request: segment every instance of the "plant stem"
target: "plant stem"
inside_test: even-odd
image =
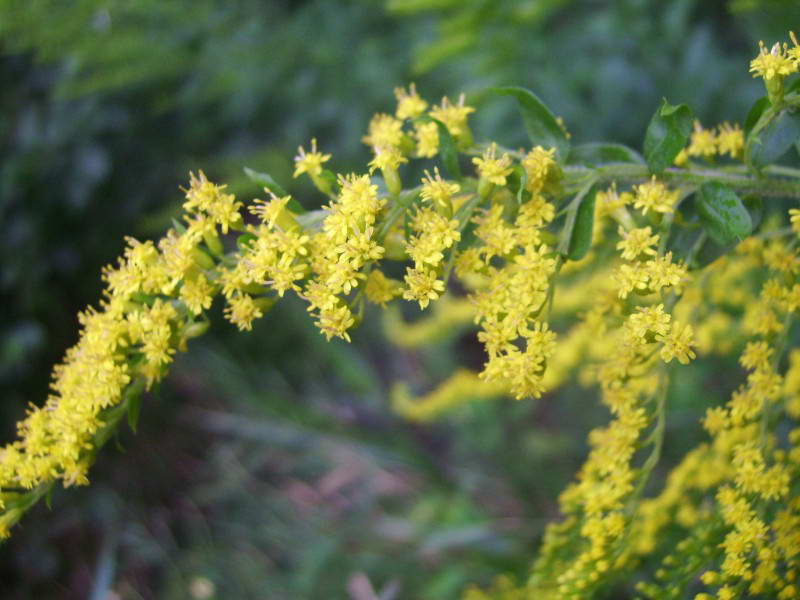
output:
[[[800,181],[795,181],[782,177],[768,176],[758,177],[742,172],[718,169],[694,169],[668,168],[659,175],[660,179],[678,185],[698,185],[710,181],[718,181],[738,191],[765,196],[800,198]],[[565,166],[563,170],[566,177],[571,180],[594,173],[598,181],[617,181],[625,183],[640,183],[649,180],[652,174],[646,165],[632,164],[613,164],[593,168],[582,166]],[[764,171],[769,175],[779,175],[800,178],[800,171],[786,167],[770,167]]]

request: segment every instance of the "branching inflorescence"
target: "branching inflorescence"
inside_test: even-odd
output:
[[[104,269],[105,292],[99,306],[80,314],[81,337],[54,372],[51,397],[19,423],[18,439],[0,450],[0,535],[6,536],[25,511],[61,480],[64,485],[84,484],[96,453],[126,413],[134,423],[143,392],[164,377],[176,353],[208,328],[207,309],[221,295],[227,320],[246,331],[287,293],[302,297],[323,336],[350,341],[350,331],[361,319],[367,302],[386,308],[388,335],[401,345],[420,345],[454,327],[475,323],[488,359],[480,373],[461,370],[436,391],[416,400],[402,384],[392,390],[394,408],[410,419],[429,420],[471,397],[538,398],[570,377],[599,388],[612,420],[589,434],[590,453],[574,482],[560,496],[563,520],[549,526],[529,580],[521,588],[502,578],[491,591],[468,590],[467,598],[588,598],[632,571],[647,556],[663,564],[636,588],[646,598],[679,598],[692,584],[709,587],[697,598],[732,598],[761,593],[788,599],[800,596],[795,580],[800,552],[800,350],[793,349],[792,317],[800,308],[799,210],[781,208],[800,197],[800,171],[773,164],[797,141],[781,134],[800,105],[800,94],[784,80],[799,69],[800,47],[761,48],[750,69],[766,82],[767,96],[754,106],[745,124],[704,129],[686,106],[661,105],[648,128],[643,155],[617,144],[572,145],[564,127],[534,95],[520,88],[499,88],[494,93],[518,99],[533,145],[520,151],[474,142],[465,98],[431,107],[414,89],[398,89],[396,113],[375,115],[363,140],[375,154],[364,173],[333,174],[315,140],[295,157],[295,177],[308,176],[328,204],[309,213],[267,175],[250,172],[268,196],[245,205],[201,173],[191,176],[181,220],[157,242],[130,239],[117,265]],[[657,495],[645,498],[645,488],[659,460],[667,422],[670,384],[697,355],[729,354],[743,347],[740,362],[748,376],[726,405],[711,408],[701,419],[709,441],[688,451]],[[389,303],[410,300],[434,316],[407,326]],[[453,277],[467,294],[447,292]],[[408,183],[414,161],[421,176]]]

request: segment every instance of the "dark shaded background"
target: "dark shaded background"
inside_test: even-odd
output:
[[[536,91],[566,122],[576,141],[612,140],[640,148],[645,125],[661,97],[690,104],[705,123],[739,120],[762,90],[746,71],[759,41],[785,40],[787,24],[800,23],[800,10],[790,2],[501,0],[134,1],[0,1],[0,430],[7,441],[27,404],[45,399],[50,369],[77,336],[76,312],[99,298],[101,268],[122,251],[122,236],[155,237],[165,230],[181,203],[180,185],[198,168],[248,199],[260,192],[242,176],[242,165],[269,172],[311,209],[316,197],[304,181],[290,179],[295,148],[315,135],[338,171],[363,168],[369,156],[359,141],[373,112],[394,110],[393,87],[414,81],[429,101],[465,90],[479,108],[474,127],[479,140],[492,137],[512,146],[524,143],[511,103],[489,102],[480,91],[496,84],[522,85]],[[458,335],[422,352],[389,348],[374,317],[357,332],[352,345],[323,342],[298,301],[283,302],[248,334],[240,335],[218,317],[215,330],[183,356],[161,388],[147,397],[137,436],[126,429],[98,462],[89,488],[56,493],[51,511],[40,505],[0,550],[0,598],[372,598],[445,598],[456,597],[466,582],[486,583],[500,571],[524,576],[546,520],[556,516],[555,498],[582,460],[585,432],[605,416],[577,386],[538,403],[502,401],[465,407],[435,426],[412,426],[390,413],[386,399],[388,384],[401,377],[427,387],[461,364],[479,367],[483,359],[470,336]],[[697,415],[677,399],[666,463],[680,455]],[[681,398],[704,384],[707,373],[700,366],[682,382]],[[705,390],[707,402],[721,401],[724,391]]]

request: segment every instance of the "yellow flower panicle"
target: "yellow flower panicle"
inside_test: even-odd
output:
[[[99,306],[80,313],[81,337],[54,372],[52,392],[44,407],[32,407],[20,425],[18,438],[0,450],[0,536],[5,536],[26,509],[16,498],[40,498],[55,481],[84,485],[95,454],[134,397],[163,378],[179,350],[208,327],[206,312],[221,295],[226,319],[241,330],[251,330],[277,300],[292,292],[304,300],[322,336],[348,341],[368,302],[383,307],[401,296],[429,313],[409,326],[390,308],[385,319],[390,337],[407,348],[449,336],[458,328],[474,327],[487,355],[480,374],[461,370],[431,392],[415,399],[403,385],[392,389],[393,408],[411,420],[429,421],[473,398],[539,398],[568,378],[596,387],[610,419],[588,434],[589,453],[575,480],[558,498],[564,519],[547,527],[539,556],[523,589],[502,578],[494,588],[505,597],[587,598],[655,555],[662,565],[635,589],[646,598],[679,597],[691,580],[708,588],[697,597],[798,597],[796,575],[800,560],[800,505],[796,497],[800,465],[800,351],[785,353],[800,304],[799,210],[789,211],[790,228],[766,221],[767,236],[753,236],[695,276],[695,255],[672,245],[671,227],[684,217],[674,213],[679,196],[692,190],[683,168],[669,172],[670,185],[632,170],[595,197],[592,245],[582,260],[569,262],[559,218],[585,173],[559,163],[553,148],[501,153],[492,141],[478,158],[467,120],[473,108],[446,99],[431,109],[413,86],[396,90],[396,113],[375,115],[363,140],[375,152],[367,172],[333,175],[322,167],[332,156],[300,147],[293,176],[308,174],[327,199],[322,211],[298,215],[290,195],[252,201],[245,220],[242,203],[202,173],[190,175],[182,220],[156,242],[130,239],[117,264],[103,269],[104,293]],[[669,413],[669,385],[700,355],[739,352],[745,379],[724,405],[710,407],[700,419],[709,441],[688,452],[655,495],[645,497],[663,446]],[[439,127],[431,118],[440,121],[472,160],[475,172],[450,182],[435,169],[405,193],[397,171],[412,156],[430,158],[438,154]],[[726,123],[707,131],[697,121],[681,162],[725,154],[736,160],[743,156],[744,138],[740,128]],[[797,71],[800,49],[796,46],[762,47],[750,70],[765,79],[773,102],[782,92],[783,78]],[[664,553],[667,537],[685,536]],[[387,259],[403,261],[397,270],[385,264]],[[484,593],[472,588],[466,597],[483,598]],[[592,175],[609,183],[606,170]],[[461,284],[447,292],[453,275]]]

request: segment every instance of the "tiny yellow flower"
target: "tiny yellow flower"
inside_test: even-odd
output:
[[[420,194],[423,200],[427,201],[442,208],[452,208],[452,196],[460,191],[460,186],[454,182],[449,182],[443,179],[437,167],[434,167],[434,177],[426,169],[425,176],[422,180],[422,186]]]
[[[714,156],[717,152],[717,138],[713,130],[708,130],[703,128],[699,120],[695,120],[687,152],[689,156],[699,156],[707,158]]]
[[[407,268],[407,273],[405,277],[405,281],[408,287],[403,291],[403,298],[407,300],[416,300],[419,304],[421,309],[427,308],[431,300],[436,300],[445,289],[444,282],[437,279],[436,271],[432,270],[418,269]]]
[[[799,235],[800,235],[800,209],[794,208],[789,210],[790,220],[791,226],[793,231]]]
[[[650,226],[643,228],[637,228],[626,232],[623,227],[619,227],[618,232],[622,240],[617,243],[616,248],[622,251],[622,258],[629,260],[633,260],[643,254],[655,256],[656,252],[654,248],[659,243],[659,234],[653,234]]]
[[[522,165],[526,172],[527,176],[526,188],[533,193],[541,191],[551,171],[556,164],[554,147],[546,151],[542,146],[536,146],[526,155],[522,162]]]
[[[782,47],[779,43],[775,43],[769,52],[762,41],[758,42],[760,48],[758,56],[751,61],[749,70],[753,73],[753,77],[761,77],[767,81],[777,78],[782,78],[791,74],[797,71],[797,65],[787,54],[788,50],[785,43]]]
[[[448,129],[451,135],[455,137],[458,137],[467,132],[467,119],[469,114],[476,110],[472,107],[465,105],[465,95],[462,93],[457,104],[452,104],[447,97],[444,97],[440,106],[436,106],[430,110],[430,116],[442,122]]]
[[[311,176],[319,176],[323,170],[322,164],[331,159],[331,154],[323,154],[318,151],[316,138],[311,139],[311,151],[307,153],[302,146],[298,147],[298,154],[295,158],[295,170],[293,176],[295,178],[306,172]]]
[[[428,103],[419,96],[414,83],[411,83],[408,91],[402,87],[395,88],[394,92],[398,102],[397,110],[395,114],[398,119],[413,119],[421,115],[427,109]]]
[[[363,143],[369,146],[374,147],[386,148],[399,146],[402,140],[403,135],[402,126],[402,121],[388,114],[376,114],[369,123],[368,130],[368,134],[362,138]]]
[[[389,171],[396,171],[400,164],[409,162],[396,147],[374,147],[375,154],[373,160],[368,164],[370,174],[379,169]]]
[[[253,321],[258,318],[262,317],[263,313],[254,300],[250,295],[242,293],[237,293],[229,298],[224,313],[227,319],[241,330],[251,330]]]
[[[275,226],[280,217],[286,208],[287,204],[291,200],[291,196],[278,197],[272,192],[265,188],[272,198],[268,201],[264,201],[259,199],[254,200],[254,206],[250,206],[248,210],[252,214],[260,218],[260,220],[271,228]]]
[[[476,157],[471,160],[476,165],[479,176],[483,179],[487,180],[493,184],[502,186],[506,184],[506,178],[512,171],[512,162],[509,155],[505,152],[499,159],[496,157],[497,149],[497,144],[493,142],[487,149],[480,158]]]
[[[692,326],[687,324],[683,326],[676,323],[668,334],[656,337],[658,340],[664,344],[661,351],[661,359],[668,363],[675,357],[681,364],[687,364],[697,356],[691,347],[695,345]]]
[[[634,208],[642,210],[642,214],[647,214],[648,210],[661,213],[668,213],[673,211],[673,207],[679,194],[677,190],[671,191],[662,183],[657,181],[654,175],[650,181],[634,187]]]
[[[717,144],[719,155],[728,154],[733,158],[741,158],[744,147],[744,135],[742,130],[737,123],[733,125],[726,122],[719,126],[717,137]]]
[[[439,134],[438,125],[433,121],[428,123],[416,123],[414,135],[416,139],[416,156],[422,158],[432,158],[439,152]]]

